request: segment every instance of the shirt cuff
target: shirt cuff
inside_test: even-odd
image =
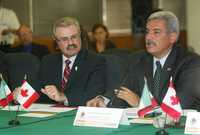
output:
[[[63,103],[65,106],[69,106],[69,103],[67,98]]]
[[[111,100],[101,95],[100,95],[95,98],[102,98],[105,105],[107,106],[110,101]]]

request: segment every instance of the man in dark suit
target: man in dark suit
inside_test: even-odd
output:
[[[196,54],[189,52],[177,45],[177,42],[179,34],[179,23],[177,17],[173,13],[166,11],[159,11],[151,14],[147,21],[146,30],[146,52],[142,52],[142,53],[138,59],[136,64],[131,64],[130,69],[128,73],[126,81],[120,89],[116,90],[116,96],[112,102],[112,106],[119,107],[137,106],[139,102],[139,98],[141,95],[144,85],[144,77],[146,77],[149,89],[159,104],[161,103],[165,95],[169,85],[169,81],[171,76],[172,76],[176,91],[177,95],[180,99],[180,101],[182,108],[196,108],[196,107],[200,93],[200,84],[199,86],[200,78],[200,57]],[[104,99],[97,98],[88,102],[88,106],[95,106],[99,105],[103,106],[105,105],[103,102]],[[155,77],[159,68],[160,68],[159,77],[159,83],[156,83]]]
[[[41,90],[43,94],[40,99],[40,102],[53,103],[63,103],[68,106],[74,106],[85,105],[87,101],[95,97],[100,94],[102,94],[105,88],[105,82],[104,84],[105,76],[105,61],[103,57],[99,56],[94,53],[90,52],[85,48],[80,36],[81,32],[80,30],[80,26],[77,20],[73,18],[69,17],[65,17],[55,22],[53,31],[54,35],[54,38],[57,43],[58,47],[62,52],[58,54],[51,54],[46,56],[42,59],[40,71],[40,77],[41,83],[43,88]]]
[[[15,47],[14,46],[11,50],[11,52],[25,52],[30,53],[36,56],[41,59],[41,58],[49,53],[48,48],[43,45],[37,44],[39,43],[34,43],[33,40],[33,34],[31,30],[28,26],[24,25],[23,25],[19,28],[18,33],[18,35],[20,40],[20,44]]]

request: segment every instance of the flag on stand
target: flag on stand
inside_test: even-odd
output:
[[[171,76],[168,89],[166,94],[163,100],[161,105],[161,109],[165,112],[167,112],[165,113],[174,119],[174,120],[178,120],[180,118],[182,110],[180,103],[180,101],[178,97],[176,96],[176,92],[172,81],[172,77]]]
[[[13,99],[13,95],[10,90],[8,86],[2,76],[1,74],[0,92],[0,106],[3,106],[4,107],[8,105]]]
[[[155,99],[152,95],[148,88],[147,82],[145,77],[144,79],[145,83],[144,84],[142,95],[140,99],[139,107],[138,108],[138,112],[137,112],[139,117],[143,117],[147,114],[152,112],[154,109],[155,108],[157,107],[157,103]]]
[[[27,108],[39,98],[39,95],[31,86],[26,80],[24,80],[22,85],[20,89],[20,91],[17,97],[17,101],[25,108]]]

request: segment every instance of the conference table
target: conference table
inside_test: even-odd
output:
[[[73,110],[68,112],[60,113],[57,114],[53,116],[44,118],[22,117],[18,117],[19,122],[20,120],[20,125],[16,126],[9,126],[7,122],[14,118],[16,113],[12,111],[8,111],[0,110],[0,135],[154,135],[157,130],[158,132],[158,129],[152,126],[154,125],[141,124],[121,125],[117,128],[107,128],[87,127],[73,126],[73,123],[77,110]],[[184,129],[178,128],[180,129],[174,128],[167,128],[166,130],[168,131],[169,135],[183,135],[184,133]],[[26,113],[24,112],[18,112],[21,113]]]

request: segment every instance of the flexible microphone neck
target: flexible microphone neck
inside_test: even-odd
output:
[[[14,119],[9,121],[8,124],[8,125],[15,126],[20,125],[20,120],[19,122],[18,117],[19,109],[20,105],[19,104],[15,114],[15,118]]]
[[[124,73],[124,75],[121,82],[119,84],[118,88],[119,88],[124,85],[124,84],[128,78],[129,74],[129,65],[131,64],[128,64]],[[115,99],[116,101],[117,97],[116,93],[119,93],[117,92],[115,92],[113,89],[113,93],[109,103],[108,103],[107,107],[112,107],[114,102]]]

